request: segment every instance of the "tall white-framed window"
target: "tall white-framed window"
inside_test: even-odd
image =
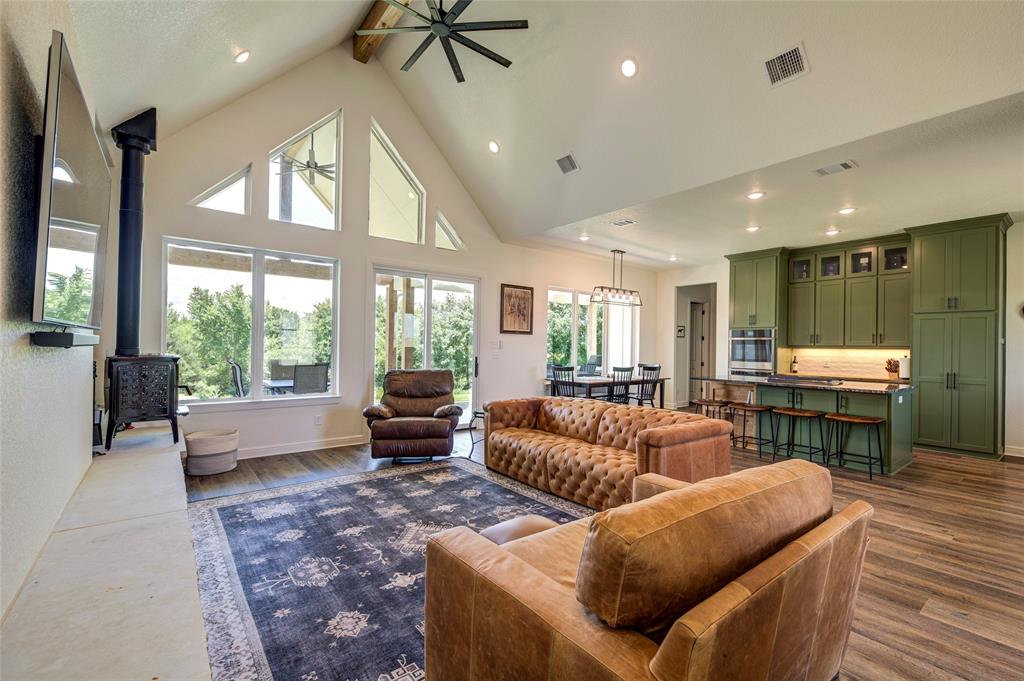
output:
[[[547,373],[550,378],[552,366],[574,366],[578,375],[607,374],[613,366],[631,366],[636,363],[638,318],[638,308],[591,303],[591,292],[549,287],[547,310]]]
[[[420,244],[424,244],[425,202],[425,190],[377,122],[371,120],[370,153],[369,227],[370,236]]]
[[[269,184],[268,217],[277,221],[331,230],[338,229],[341,167],[340,160],[340,145],[342,137],[342,115],[340,110],[324,118],[271,151],[269,155]]]
[[[339,394],[337,375],[337,339],[340,265],[336,259],[169,237],[164,239],[164,351],[179,355],[179,381],[193,390],[192,401],[261,400]]]

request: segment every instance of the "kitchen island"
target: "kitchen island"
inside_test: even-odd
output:
[[[912,404],[913,386],[907,383],[790,376],[774,381],[733,379],[728,377],[699,376],[690,378],[704,383],[704,396],[716,399],[760,404],[775,407],[788,407],[884,418],[882,426],[882,456],[885,474],[892,475],[912,462]],[[867,428],[853,428],[844,439],[842,451],[863,456],[868,454]],[[770,433],[757,431],[754,415],[747,416],[746,433],[758,432],[758,437],[771,437]],[[808,434],[806,428],[798,428],[795,439],[797,445],[807,445]],[[844,465],[850,469],[865,470],[867,465],[847,459]],[[817,428],[813,428],[810,436],[815,446],[820,446]],[[742,429],[741,415],[737,413],[736,432]],[[762,451],[770,456],[770,446],[765,446]],[[794,452],[795,457],[807,458],[806,454]],[[762,424],[767,431],[767,424],[762,418]]]

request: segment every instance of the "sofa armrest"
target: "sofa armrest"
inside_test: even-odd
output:
[[[373,420],[394,418],[396,415],[395,411],[391,408],[382,404],[374,404],[365,408],[362,413],[363,417],[366,418],[368,425],[372,424]]]
[[[485,428],[487,433],[506,428],[535,428],[540,407],[546,398],[539,397],[493,401],[485,405]]]
[[[636,632],[606,628],[577,601],[574,594],[529,564],[466,527],[457,527],[431,536],[426,549],[425,649],[427,678],[449,681],[472,681],[488,675],[481,670],[502,669],[503,677],[527,680],[555,678],[601,680],[655,681],[648,667],[658,648],[656,643]]]
[[[462,407],[454,404],[440,406],[434,411],[433,416],[436,418],[458,417],[462,415],[463,411]]]
[[[686,488],[693,483],[678,480],[654,473],[647,473],[635,477],[633,483],[633,491],[632,502],[640,501],[657,495],[663,492]]]
[[[688,482],[696,482],[706,478],[727,475],[731,472],[731,434],[733,426],[730,422],[716,419],[700,419],[682,423],[651,428],[640,431],[637,435],[637,474],[653,473]]]

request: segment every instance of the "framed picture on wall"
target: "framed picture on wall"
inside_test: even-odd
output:
[[[501,284],[501,296],[500,333],[521,334],[533,334],[533,301],[534,291],[532,287],[505,284]]]

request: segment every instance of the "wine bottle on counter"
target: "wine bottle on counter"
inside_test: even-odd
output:
[[[790,369],[792,374],[797,374],[799,366],[798,365],[798,360],[796,355],[794,354],[793,358],[791,362],[791,366]]]

